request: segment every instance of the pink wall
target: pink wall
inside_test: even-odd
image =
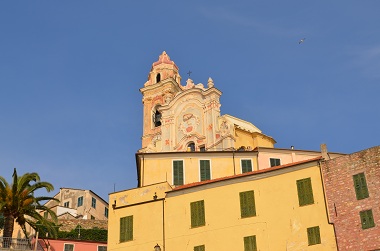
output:
[[[107,246],[106,242],[85,241],[77,240],[69,240],[65,239],[65,240],[61,239],[57,240],[53,239],[46,239],[45,241],[43,240],[39,240],[39,242],[44,249],[44,250],[48,250],[46,245],[44,244],[50,243],[50,250],[53,251],[64,251],[64,245],[67,244],[73,244],[74,246],[74,251],[98,251],[98,246]]]

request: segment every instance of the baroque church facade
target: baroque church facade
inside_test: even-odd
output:
[[[125,250],[137,251],[154,250],[177,251],[234,250],[238,251],[277,250],[337,250],[333,226],[328,222],[322,177],[320,170],[321,152],[301,150],[292,148],[286,149],[274,148],[276,141],[251,123],[227,114],[221,115],[220,92],[210,77],[206,84],[196,84],[190,79],[186,80],[186,85],[182,85],[178,67],[164,51],[152,66],[146,82],[141,89],[143,109],[143,126],[142,145],[136,154],[137,188],[109,193],[110,204],[108,232],[108,251]],[[344,155],[337,153],[329,153],[330,159]]]

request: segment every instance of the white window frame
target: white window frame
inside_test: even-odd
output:
[[[281,158],[275,157],[269,157],[268,162],[269,160],[269,166],[270,168],[274,167],[278,167],[276,166],[271,166],[271,159],[276,159],[280,160],[280,165],[278,165],[278,166],[282,165],[282,161]]]
[[[97,251],[99,251],[99,247],[106,247],[107,250],[107,245],[98,245],[97,247]]]
[[[64,243],[63,250],[64,251],[66,250],[66,245],[72,245],[73,247],[73,251],[75,251],[75,244],[71,243]]]

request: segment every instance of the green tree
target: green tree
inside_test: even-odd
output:
[[[14,170],[13,176],[13,183],[9,184],[6,179],[0,176],[0,214],[2,214],[4,218],[4,226],[3,237],[12,237],[14,226],[14,222],[18,223],[27,237],[26,224],[28,224],[34,229],[38,231],[40,228],[44,228],[49,232],[50,236],[57,237],[57,231],[54,222],[58,221],[55,213],[47,207],[41,204],[45,201],[50,200],[58,201],[57,199],[50,197],[43,196],[37,197],[34,196],[35,191],[42,189],[46,189],[47,192],[54,190],[53,185],[47,182],[40,181],[40,176],[36,173],[26,173],[19,177],[15,168]],[[50,215],[51,221],[46,219],[39,213],[46,212]]]

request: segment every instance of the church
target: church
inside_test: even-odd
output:
[[[163,52],[152,66],[146,82],[141,87],[143,111],[143,127],[142,144],[136,155],[137,188],[109,193],[108,251],[120,250],[143,251],[152,250],[179,251],[232,250],[236,251],[279,250],[337,250],[333,225],[328,222],[326,203],[320,166],[322,152],[293,149],[275,148],[275,139],[267,135],[252,123],[227,114],[221,114],[220,98],[222,93],[210,77],[205,84],[195,82],[190,78],[182,85],[178,66],[172,61],[167,53]],[[340,157],[344,154],[329,153],[330,158]]]

